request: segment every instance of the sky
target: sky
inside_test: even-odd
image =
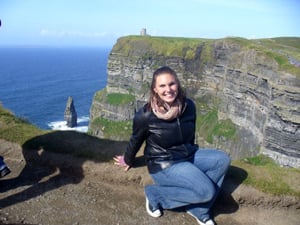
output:
[[[204,38],[217,39],[232,36],[241,37],[249,39],[278,37],[287,36],[300,37],[300,0],[145,0],[25,0],[0,0],[0,18],[1,22],[0,33],[0,46],[113,46],[119,37],[130,35],[139,35],[142,28],[146,28],[148,34],[152,36],[162,36]]]

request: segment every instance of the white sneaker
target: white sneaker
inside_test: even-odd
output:
[[[146,207],[147,213],[151,216],[155,218],[159,217],[163,214],[162,213],[160,209],[156,209],[152,207],[154,206],[151,206],[147,197],[146,195]]]
[[[5,165],[7,164],[5,164],[1,166],[0,169],[0,178],[1,178],[7,175],[11,172],[10,169]]]
[[[188,211],[186,212],[193,217],[194,218],[195,218],[198,223],[198,224],[203,225],[215,225],[214,221],[212,219],[208,218],[204,220],[201,220]]]

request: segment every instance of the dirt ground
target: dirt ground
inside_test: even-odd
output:
[[[193,218],[184,212],[164,211],[164,215],[159,218],[152,218],[146,213],[143,186],[152,181],[143,165],[125,172],[114,166],[112,161],[100,162],[78,158],[64,154],[51,153],[43,150],[36,152],[27,152],[18,145],[0,139],[0,155],[4,156],[6,162],[12,170],[10,174],[0,180],[0,224],[80,225],[93,225],[97,224],[106,225],[184,225],[198,224]],[[300,206],[299,199],[287,196],[275,197],[262,193],[248,186],[232,183],[229,176],[224,181],[224,188],[213,209],[214,219],[218,225],[300,225]]]

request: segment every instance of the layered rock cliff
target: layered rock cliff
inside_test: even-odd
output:
[[[267,154],[281,164],[294,167],[300,167],[300,71],[299,65],[291,62],[291,58],[298,63],[300,59],[300,39],[273,39],[251,40],[236,38],[230,38],[214,40],[200,39],[131,36],[120,38],[114,46],[110,53],[107,67],[107,85],[105,89],[96,93],[90,111],[91,120],[88,131],[95,136],[113,138],[119,140],[128,138],[130,127],[126,122],[127,135],[118,135],[119,128],[115,130],[115,135],[109,136],[105,133],[109,125],[106,121],[118,122],[130,121],[134,114],[135,110],[147,101],[149,89],[153,71],[159,67],[165,65],[172,67],[177,73],[189,97],[196,101],[198,118],[197,127],[197,143],[202,146],[221,148],[231,154],[234,159],[256,155],[261,153]],[[125,100],[117,104],[110,100],[112,96]]]

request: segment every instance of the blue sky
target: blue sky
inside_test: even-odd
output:
[[[202,38],[221,38],[231,36],[237,36],[247,38],[264,38],[284,36],[295,36],[300,37],[300,1],[296,0],[146,0],[41,0],[0,0],[0,17],[2,24],[0,28],[0,45],[36,45],[59,46],[112,46],[119,37],[127,35],[138,35],[142,28],[146,28],[148,33],[153,36],[197,37]]]

